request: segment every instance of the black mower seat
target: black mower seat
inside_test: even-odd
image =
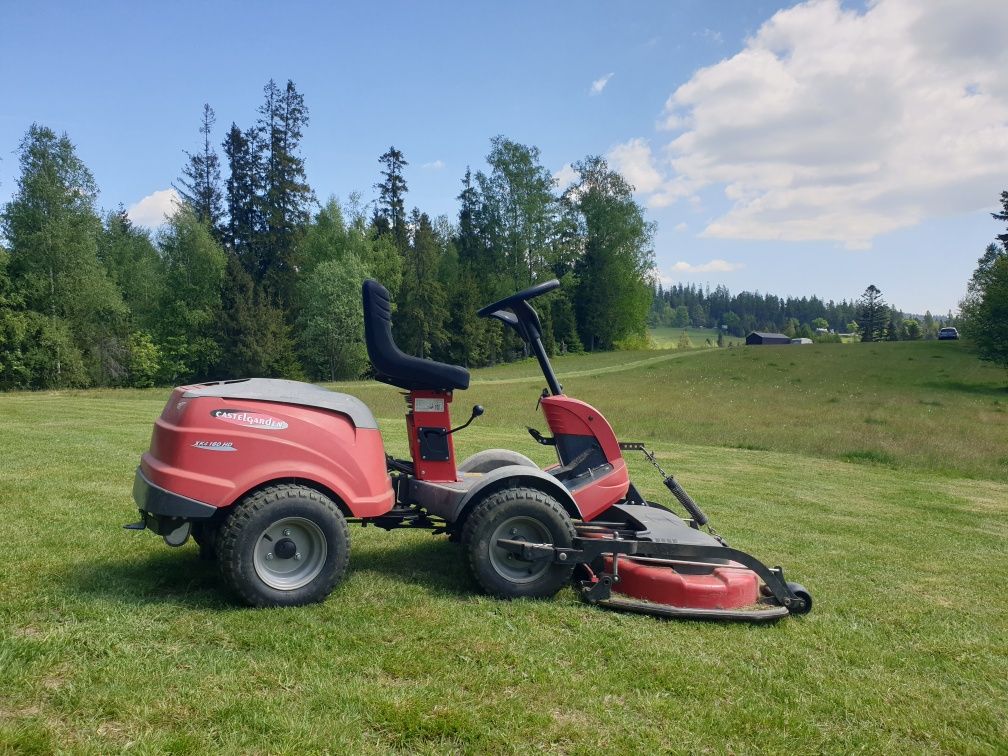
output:
[[[380,283],[370,279],[364,281],[362,288],[365,338],[367,349],[377,380],[408,390],[442,390],[467,389],[470,379],[469,371],[462,367],[420,358],[403,353],[395,344],[391,331],[391,305],[389,293]]]

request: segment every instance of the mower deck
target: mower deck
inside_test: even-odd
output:
[[[584,601],[607,608],[666,617],[757,622],[775,620],[792,613],[805,613],[812,605],[803,587],[785,582],[781,567],[770,568],[747,553],[729,547],[720,537],[699,530],[694,521],[685,521],[657,504],[644,505],[614,505],[611,513],[622,516],[625,522],[581,523],[576,525],[578,535],[572,549],[560,549],[548,544],[534,544],[517,540],[501,540],[497,544],[526,560],[551,559],[556,562],[582,565],[587,577],[577,584]]]

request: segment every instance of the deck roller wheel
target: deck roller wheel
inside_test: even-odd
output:
[[[463,531],[462,540],[474,577],[485,592],[500,598],[548,598],[553,596],[570,581],[574,565],[557,564],[549,557],[528,561],[496,544],[502,539],[552,544],[564,548],[570,548],[576,535],[573,523],[565,510],[553,497],[539,490],[521,487],[505,489],[492,494],[477,505],[467,518]]]
[[[810,612],[813,604],[813,601],[810,593],[803,585],[793,582],[788,582],[787,586],[795,596],[804,602],[804,606],[800,609],[793,610],[792,613],[799,614],[806,614]]]

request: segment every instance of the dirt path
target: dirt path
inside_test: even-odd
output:
[[[598,375],[625,371],[644,366],[704,353],[705,349],[696,349],[679,352],[674,352],[640,360],[597,368],[575,371],[563,371],[560,377],[564,379],[593,376]],[[495,379],[496,378],[479,378],[472,381],[472,385],[492,385],[511,384],[529,382],[541,382],[543,379],[541,374],[527,376]]]

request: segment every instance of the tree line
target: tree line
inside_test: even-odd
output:
[[[754,331],[783,333],[792,338],[806,337],[818,341],[839,341],[839,333],[854,333],[864,341],[934,339],[943,322],[947,322],[951,316],[934,316],[928,311],[922,317],[908,315],[885,304],[880,290],[872,284],[856,301],[824,301],[818,297],[787,297],[743,291],[733,295],[724,285],[712,289],[691,284],[675,284],[666,288],[658,282],[647,317],[650,326],[714,328],[739,338]]]
[[[980,358],[1008,370],[1008,228],[1003,233],[996,235],[995,241],[987,246],[967,286],[967,293],[960,305],[959,323],[965,336],[970,339]],[[1008,221],[1008,189],[1000,194],[1001,212],[991,213],[994,219],[1003,222]]]
[[[303,96],[290,80],[285,86],[269,81],[255,123],[243,129],[233,122],[217,149],[216,115],[209,103],[203,107],[196,150],[188,152],[175,187],[183,201],[155,235],[131,222],[123,207],[103,214],[97,209],[98,187],[68,136],[34,123],[21,141],[18,189],[0,216],[0,389],[86,386],[149,386],[254,375],[329,380],[361,377],[367,370],[359,287],[366,276],[380,280],[393,295],[395,336],[401,348],[420,356],[476,367],[521,357],[523,346],[514,335],[474,314],[480,306],[543,279],[558,277],[562,287],[537,302],[549,352],[603,350],[644,340],[651,294],[653,228],[632,195],[633,188],[599,156],[589,156],[574,165],[576,180],[562,191],[540,160],[539,149],[498,136],[491,139],[485,168],[462,176],[456,217],[435,217],[408,205],[408,160],[395,146],[379,157],[374,199],[367,203],[360,194],[319,202],[308,182],[300,145],[310,115]]]

